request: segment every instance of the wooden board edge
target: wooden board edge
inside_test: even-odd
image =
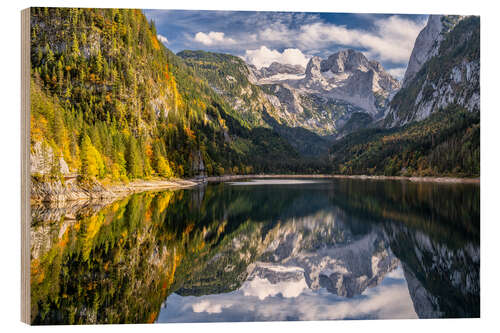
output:
[[[30,52],[31,39],[30,24],[30,7],[21,11],[21,321],[27,324],[31,323],[31,310],[30,273],[30,227],[31,223],[30,200],[30,188],[31,184],[30,175],[30,95],[30,79],[31,75]]]

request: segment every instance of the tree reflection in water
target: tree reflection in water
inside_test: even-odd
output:
[[[142,193],[105,205],[77,205],[61,207],[32,206],[31,252],[32,321],[36,324],[143,323],[158,321],[160,310],[167,313],[170,308],[160,309],[169,295],[188,296],[212,295],[252,289],[256,296],[262,295],[261,283],[274,288],[279,284],[292,283],[295,289],[287,289],[291,294],[308,292],[327,293],[337,296],[336,301],[356,297],[379,285],[398,266],[402,267],[415,312],[420,317],[479,317],[479,185],[416,183],[400,181],[326,180],[312,183],[235,186],[228,184],[214,184],[189,190]]]

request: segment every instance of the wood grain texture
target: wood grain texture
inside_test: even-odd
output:
[[[30,9],[28,8],[21,11],[21,111],[21,320],[29,325],[31,321],[30,314],[30,224],[31,219],[30,208],[30,127],[30,25]]]

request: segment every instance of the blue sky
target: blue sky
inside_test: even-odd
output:
[[[144,10],[147,17],[155,22],[160,40],[170,49],[176,53],[186,49],[228,53],[239,56],[258,67],[267,66],[274,61],[284,63],[305,65],[311,56],[319,56],[323,58],[341,49],[352,48],[361,51],[371,60],[377,60],[396,77],[401,78],[404,73],[416,36],[426,23],[427,15],[354,14],[330,13],[224,11],[148,10]]]

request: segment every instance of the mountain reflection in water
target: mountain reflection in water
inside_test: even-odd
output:
[[[281,182],[274,179],[270,182],[259,180],[247,185],[243,183],[210,184],[196,189],[137,194],[109,204],[63,207],[33,206],[31,278],[33,322],[39,324],[229,321],[471,317],[479,317],[479,185],[419,183],[395,181],[349,180],[306,180]]]

